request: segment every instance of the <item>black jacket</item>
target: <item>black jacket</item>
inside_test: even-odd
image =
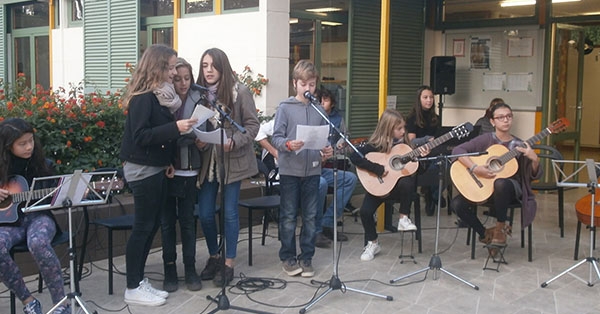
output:
[[[149,92],[144,94],[133,96],[129,103],[127,117],[122,141],[121,150],[119,155],[122,160],[131,162],[142,165],[153,166],[167,166],[173,163],[176,146],[176,141],[180,136],[174,117],[167,107],[161,106],[158,100],[152,92]]]

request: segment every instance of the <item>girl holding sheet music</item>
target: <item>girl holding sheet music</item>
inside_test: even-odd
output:
[[[160,217],[166,206],[167,192],[167,177],[173,177],[173,165],[177,139],[182,135],[189,132],[198,119],[176,119],[174,114],[181,105],[181,100],[175,92],[172,82],[176,74],[177,52],[170,47],[156,44],[147,48],[138,63],[132,77],[127,86],[127,91],[123,98],[123,105],[128,111],[119,157],[124,161],[124,176],[133,192],[134,202],[134,224],[126,249],[127,288],[123,300],[128,304],[155,306],[164,304],[168,295],[166,291],[155,289],[144,275],[145,263],[155,235],[160,225]]]
[[[174,168],[174,177],[168,180],[168,190],[167,205],[161,220],[161,229],[164,269],[163,289],[168,292],[175,292],[178,288],[178,280],[176,262],[177,257],[176,246],[176,224],[178,220],[181,236],[183,261],[185,273],[185,282],[188,290],[193,291],[200,290],[202,286],[201,279],[197,274],[195,265],[196,245],[196,220],[194,216],[194,208],[197,201],[196,179],[202,164],[201,151],[206,146],[200,143],[197,147],[195,143],[196,137],[193,132],[180,137],[177,141]],[[184,58],[178,58],[176,65],[177,74],[173,77],[174,89],[183,103],[175,112],[174,116],[178,119],[191,117],[196,105],[200,106],[201,95],[199,91],[190,88],[193,81],[192,67]]]
[[[210,256],[204,269],[201,274],[203,280],[212,280],[216,286],[226,285],[233,280],[234,270],[234,261],[236,256],[239,233],[239,223],[238,202],[242,180],[258,173],[257,163],[253,145],[253,141],[258,132],[260,124],[257,117],[257,113],[253,97],[248,88],[237,80],[226,54],[218,48],[212,48],[207,50],[202,54],[200,64],[201,72],[196,84],[208,87],[207,98],[212,107],[219,107],[226,113],[239,125],[246,129],[244,134],[228,121],[223,118],[223,125],[219,125],[218,118],[210,118],[207,123],[207,132],[223,127],[228,140],[222,145],[210,145],[203,155],[203,165],[198,179],[199,191],[199,209],[198,213]],[[220,184],[225,203],[220,205],[224,218],[225,252],[221,252],[217,240],[217,222],[215,218],[218,191]],[[220,166],[224,166],[224,177],[220,175]],[[220,163],[222,157],[225,163]]]
[[[0,279],[16,296],[25,306],[23,310],[26,314],[33,313],[39,314],[43,313],[41,303],[31,295],[25,284],[21,272],[9,254],[10,249],[16,245],[26,242],[31,253],[49,290],[53,303],[57,304],[65,296],[61,265],[51,243],[56,234],[61,232],[49,210],[32,212],[25,215],[17,208],[19,204],[11,204],[18,212],[19,216],[17,221],[9,224],[0,224]],[[9,188],[14,182],[15,176],[21,176],[30,186],[35,177],[42,177],[52,175],[54,170],[45,159],[41,145],[35,136],[33,126],[21,119],[14,118],[3,121],[0,125],[0,202],[4,202],[10,195]],[[71,313],[69,304],[62,304],[54,313]],[[23,191],[29,190],[28,186],[20,186],[18,190]],[[4,212],[5,204],[2,204],[0,213]]]

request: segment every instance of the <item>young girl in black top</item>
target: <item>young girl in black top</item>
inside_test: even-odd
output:
[[[416,230],[416,226],[412,223],[408,217],[410,209],[412,195],[415,189],[415,175],[401,177],[388,195],[383,197],[375,196],[367,192],[364,197],[360,210],[361,221],[365,232],[365,239],[366,245],[361,256],[361,260],[365,261],[369,261],[373,259],[375,255],[379,253],[381,249],[377,239],[376,223],[373,216],[378,207],[385,201],[389,199],[400,200],[400,220],[398,228],[403,231]],[[373,152],[389,153],[395,144],[405,143],[405,122],[403,116],[397,111],[393,109],[386,109],[382,115],[373,133],[366,144],[359,146],[358,149],[366,158],[362,158],[355,152],[349,157],[357,168],[361,168],[378,176],[384,179],[388,172],[383,165],[373,162],[367,159],[367,154]],[[430,152],[423,147],[421,154],[423,156]]]
[[[38,211],[25,214],[18,210],[19,217],[17,221],[11,224],[0,225],[0,279],[22,302],[25,306],[23,310],[27,314],[31,313],[42,314],[41,303],[31,295],[24,282],[21,272],[9,254],[9,250],[15,245],[25,242],[39,268],[43,278],[48,287],[53,303],[56,304],[65,297],[64,286],[60,262],[51,244],[52,239],[60,232],[50,211]],[[0,124],[0,202],[4,202],[10,195],[9,188],[17,175],[23,177],[30,186],[34,178],[52,175],[53,171],[44,157],[42,148],[34,134],[34,128],[24,120],[14,118],[6,120]],[[57,308],[53,313],[71,313],[70,307],[65,304]],[[28,186],[21,186],[20,190],[27,190]]]
[[[407,118],[406,126],[407,136],[409,143],[414,146],[419,146],[433,139],[437,134],[441,126],[441,121],[439,116],[435,111],[435,98],[432,89],[428,86],[424,85],[417,88],[417,97],[412,109]],[[437,180],[426,179],[429,178],[438,178],[438,168],[433,162],[426,166],[426,171],[420,174],[420,182],[418,183],[422,188],[422,192],[425,196],[426,206],[426,212],[429,216],[433,215],[438,198],[439,189]],[[445,207],[444,202],[441,207]]]

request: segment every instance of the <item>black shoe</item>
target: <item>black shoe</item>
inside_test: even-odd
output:
[[[318,233],[317,233],[315,241],[315,246],[321,248],[330,248],[331,244],[331,240],[324,235],[323,234],[322,232]]]
[[[224,263],[224,260],[220,257],[210,257],[207,262],[205,267],[202,271],[200,275],[201,279],[204,280],[211,280],[215,278],[216,274]]]
[[[185,269],[185,280],[186,286],[189,291],[196,291],[201,290],[202,286],[201,278],[199,277],[197,273],[194,265],[187,266],[186,264]]]
[[[233,268],[226,265],[223,265],[223,267],[216,274],[212,282],[216,285],[214,286],[220,287],[228,285],[233,279],[234,275],[234,270]]]
[[[329,239],[333,241],[333,228],[327,227],[323,227],[322,230],[323,235]],[[337,232],[337,241],[344,242],[344,241],[348,241],[348,237],[343,233],[341,232]]]
[[[167,291],[168,292],[174,292],[178,290],[178,279],[177,275],[176,264],[172,263],[171,263],[164,265],[164,271],[163,290]]]

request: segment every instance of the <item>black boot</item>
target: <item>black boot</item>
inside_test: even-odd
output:
[[[163,290],[167,291],[168,292],[175,292],[178,288],[178,279],[177,275],[176,264],[171,262],[164,265],[164,271]]]
[[[201,289],[202,288],[202,284],[200,276],[199,277],[197,273],[194,264],[190,265],[185,265],[185,282],[188,290],[191,291],[197,291]]]

